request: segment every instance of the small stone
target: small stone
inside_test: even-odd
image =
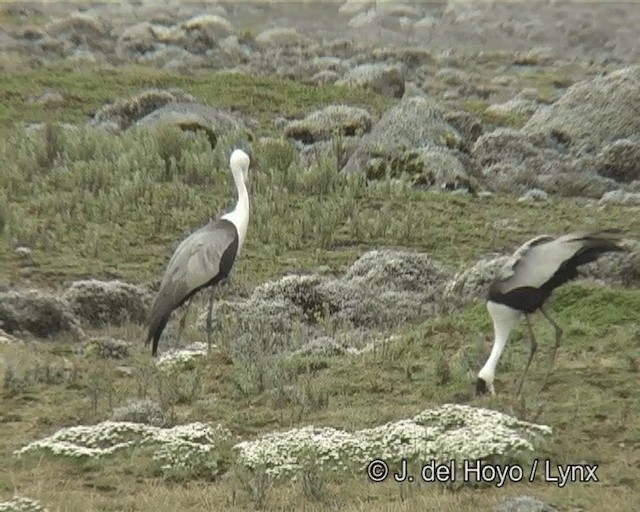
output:
[[[603,195],[599,201],[599,204],[615,204],[636,205],[640,205],[640,193],[625,192],[625,191],[620,189],[607,192]]]
[[[542,202],[548,200],[548,193],[540,189],[535,188],[529,190],[518,199],[518,202],[524,202],[528,201],[533,202]]]
[[[30,257],[32,253],[31,249],[25,246],[19,246],[14,251],[17,256],[21,258],[26,258]]]

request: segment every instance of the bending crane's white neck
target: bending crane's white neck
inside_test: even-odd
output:
[[[243,246],[245,239],[248,225],[250,209],[248,191],[243,178],[243,174],[241,170],[233,170],[233,178],[237,189],[238,199],[234,210],[222,216],[222,218],[228,220],[234,224],[238,232],[238,247],[236,255],[239,254]]]
[[[487,383],[488,387],[492,388],[497,364],[508,340],[511,330],[518,324],[521,319],[520,313],[504,305],[488,301],[487,308],[493,321],[495,337],[493,346],[489,357],[477,376],[482,379]]]

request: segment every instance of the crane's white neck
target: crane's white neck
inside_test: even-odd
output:
[[[516,325],[521,321],[522,315],[521,313],[504,305],[489,301],[487,301],[487,308],[493,321],[494,333],[495,334],[494,343],[489,357],[484,365],[478,374],[478,378],[483,379],[493,394],[493,384],[496,367],[511,332]]]
[[[250,209],[248,191],[244,179],[242,170],[237,171],[233,169],[233,177],[237,191],[238,197],[235,209],[221,217],[228,220],[234,224],[237,230],[239,239],[237,252],[236,256],[239,255],[244,243],[248,226]]]

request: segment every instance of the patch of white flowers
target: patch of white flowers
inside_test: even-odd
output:
[[[171,349],[166,352],[161,354],[158,359],[156,365],[159,368],[165,370],[171,370],[184,369],[191,366],[195,362],[200,359],[207,356],[207,344],[203,342],[195,342],[184,348],[180,349]]]
[[[215,429],[203,423],[192,423],[184,425],[179,425],[169,429],[157,429],[153,442],[159,444],[153,455],[153,459],[161,463],[163,470],[197,470],[198,472],[207,471],[211,474],[215,474],[217,467],[216,449],[220,441],[230,437],[230,432],[218,425]]]
[[[149,446],[153,448],[153,459],[160,463],[163,470],[183,470],[199,472],[209,470],[214,473],[217,467],[216,449],[220,443],[230,437],[230,432],[219,425],[215,427],[201,423],[194,423],[167,428],[162,428],[140,423],[107,421],[91,426],[77,426],[65,428],[46,438],[33,442],[14,452],[15,456],[36,452],[74,458],[92,458],[96,459],[111,455],[128,448]]]
[[[412,418],[350,433],[345,431],[332,428],[315,428],[311,426],[279,433],[270,433],[256,440],[242,442],[233,447],[238,451],[240,462],[251,469],[262,470],[274,478],[293,478],[303,467],[310,456],[324,469],[332,471],[363,468],[370,460],[381,458],[390,462],[414,458],[446,462],[453,458],[461,462],[465,459],[474,460],[514,456],[522,452],[534,450],[533,442],[540,437],[551,435],[552,431],[550,427],[522,421],[497,411],[456,404],[446,404],[437,408],[426,410]]]
[[[36,500],[20,496],[14,496],[11,501],[4,502],[0,502],[0,512],[47,512],[49,511]]]

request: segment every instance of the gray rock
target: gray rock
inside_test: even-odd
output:
[[[399,2],[377,2],[376,7],[377,13],[379,17],[411,18],[420,19],[423,13],[422,9],[418,6],[419,4],[412,5]]]
[[[548,199],[548,194],[544,191],[539,189],[533,188],[535,189],[530,189],[517,200],[520,202],[546,202]]]
[[[315,73],[307,82],[313,85],[330,85],[335,83],[340,77],[340,75],[334,71],[328,70],[325,70]]]
[[[348,23],[349,28],[358,29],[371,26],[375,23],[377,18],[377,14],[375,8],[372,8],[365,11],[360,12],[351,18]]]
[[[443,116],[444,120],[457,130],[462,137],[464,142],[464,146],[471,148],[476,141],[484,132],[482,121],[477,117],[463,110],[453,110],[444,112]]]
[[[21,46],[20,41],[16,38],[16,34],[12,34],[8,31],[0,27],[0,49],[4,51],[11,50],[18,50]]]
[[[598,282],[610,284],[615,284],[628,287],[638,287],[640,284],[640,242],[630,239],[623,241],[623,246],[628,250],[625,252],[607,253],[600,257],[597,261],[582,267],[580,272],[583,276]]]
[[[505,118],[527,118],[534,114],[538,107],[536,102],[529,100],[516,98],[503,103],[490,105],[485,111],[486,114],[490,114],[494,116]]]
[[[72,52],[68,57],[69,61],[80,64],[94,64],[107,62],[105,56],[101,53],[95,52],[81,48],[75,48]]]
[[[548,193],[554,193],[569,197],[574,196],[595,197],[599,198],[604,192],[617,188],[615,181],[596,174],[593,169],[593,159],[588,156],[577,156],[554,146],[553,142],[543,134],[530,134],[523,131],[506,128],[500,128],[478,138],[472,149],[472,155],[480,167],[488,185],[495,190],[509,190],[509,183],[504,179],[512,175],[514,179],[511,191],[520,192],[522,188],[538,188]]]
[[[307,44],[310,42],[309,38],[299,33],[296,29],[292,28],[277,27],[275,28],[266,29],[256,36],[255,41],[262,46],[272,46],[283,47],[298,46]]]
[[[543,132],[568,141],[569,145],[597,150],[618,139],[636,136],[640,130],[640,66],[631,66],[591,80],[586,80],[571,86],[563,96],[551,106],[540,107],[522,129],[528,133]]]
[[[514,61],[514,64],[519,65],[526,65],[530,66],[539,65],[547,65],[554,59],[553,50],[551,47],[539,47],[516,53]]]
[[[47,39],[52,39],[42,27],[30,25],[26,25],[21,27],[17,27],[12,33],[12,39],[15,38],[18,40],[24,40],[33,42],[40,41]]]
[[[304,145],[300,148],[299,155],[300,166],[303,168],[308,168],[328,160],[336,162],[336,172],[343,168],[346,163],[356,149],[359,142],[359,137],[343,137],[337,140],[322,141],[312,144]]]
[[[559,163],[552,161],[547,162],[548,168],[541,174],[532,175],[524,172],[521,176],[529,182],[531,186],[537,187],[550,193],[554,193],[566,197],[576,197],[599,198],[606,192],[620,187],[615,181],[602,177],[594,172],[586,173],[579,173],[560,168],[561,163],[553,170],[554,164]]]
[[[471,81],[471,76],[466,72],[458,69],[452,68],[442,68],[437,71],[435,75],[436,79],[443,83],[448,85],[459,86],[468,85]]]
[[[171,48],[172,46],[183,48],[187,47],[188,43],[188,38],[187,31],[181,26],[174,26],[176,25],[168,26],[160,25],[153,23],[150,27],[156,41]]]
[[[530,135],[521,131],[510,128],[499,128],[491,132],[483,135],[477,139],[472,149],[472,155],[480,165],[484,167],[492,165],[496,163],[506,163],[514,165],[519,165],[525,163],[528,159],[539,156],[546,145],[544,137],[537,135]]]
[[[346,0],[339,8],[338,10],[341,14],[350,15],[350,16],[355,15],[363,11],[375,6],[375,1],[371,0],[367,1],[355,0]]]
[[[0,345],[19,344],[23,344],[24,342],[16,337],[4,331],[4,330],[0,329]]]
[[[196,98],[185,92],[179,89],[170,89],[166,90],[158,89],[147,89],[131,97],[117,100],[100,108],[89,123],[91,125],[113,124],[120,130],[124,130],[132,125],[137,121],[154,111],[170,103],[181,102],[197,102]]]
[[[226,19],[220,15],[202,14],[191,18],[182,23],[181,26],[186,32],[197,31],[203,33],[203,35],[209,38],[213,41],[223,38],[233,33],[234,31],[233,25]]]
[[[137,59],[138,62],[168,69],[170,68],[176,71],[181,71],[186,72],[204,66],[206,62],[205,58],[201,56],[195,55],[184,49],[174,46],[163,46],[146,53]]]
[[[204,14],[193,17],[182,23],[181,27],[186,35],[185,48],[189,51],[195,53],[203,53],[217,46],[218,42],[230,35],[234,32],[232,24],[222,16],[209,14]]]
[[[289,123],[284,130],[286,136],[306,144],[310,144],[320,141],[328,140],[337,135],[352,137],[371,131],[372,121],[371,115],[365,109],[341,105],[331,105],[321,110],[316,111],[308,115],[302,120],[296,120]]]
[[[14,252],[19,258],[24,259],[30,259],[32,254],[32,250],[28,247],[24,246],[19,246],[15,248]]]
[[[311,62],[307,66],[307,73],[313,73],[321,71],[333,71],[340,74],[346,73],[349,69],[349,64],[339,57],[325,56],[313,58]]]
[[[116,280],[112,281],[101,281],[93,279],[74,282],[65,292],[63,296],[70,306],[73,313],[79,318],[91,325],[97,327],[108,324],[119,325],[129,322],[143,323],[146,319],[150,302],[150,297],[147,290],[131,284]]]
[[[128,27],[121,33],[116,42],[116,54],[119,58],[128,60],[139,56],[157,49],[163,44],[158,39],[154,27],[151,23],[144,21]]]
[[[619,189],[617,190],[609,191],[604,194],[599,201],[600,204],[619,204],[640,205],[640,193],[627,192],[623,190]]]
[[[52,21],[46,24],[44,28],[47,34],[56,39],[63,40],[72,46],[76,46],[85,45],[91,48],[99,48],[103,46],[105,40],[109,35],[110,28],[109,24],[98,18],[87,14],[79,13],[73,13],[70,16]]]
[[[467,172],[458,154],[438,147],[425,147],[401,152],[389,162],[389,168],[401,170],[403,174],[409,175],[413,186],[451,191],[460,190],[470,192],[478,190],[478,183]]]
[[[522,166],[513,164],[508,162],[497,162],[483,168],[481,172],[487,186],[493,191],[498,192],[518,193],[523,191],[527,187],[522,182],[522,176],[528,174]]]
[[[500,257],[488,259],[482,259],[470,267],[458,272],[447,284],[444,291],[445,303],[452,310],[462,307],[474,301],[480,300],[484,300],[490,284],[495,277],[499,269],[509,260],[509,256],[500,256]]]
[[[83,338],[84,334],[72,312],[70,306],[66,300],[49,293],[36,290],[29,290],[25,291],[11,291],[0,293],[0,328],[9,333],[27,332],[42,338],[48,338],[62,334],[70,334],[78,339]]]
[[[383,95],[398,98],[403,97],[405,86],[405,78],[404,74],[398,66],[391,66],[383,64],[362,64],[347,72],[344,77],[336,82],[336,85],[368,89]]]
[[[423,90],[413,82],[405,82],[405,91],[402,100],[407,99],[415,96],[424,97],[426,96]]]
[[[431,64],[435,61],[433,54],[427,49],[420,47],[379,47],[371,50],[371,58],[377,61],[383,60],[389,64],[394,64],[400,62],[405,65],[408,69],[412,69]]]
[[[598,167],[597,172],[601,175],[615,180],[621,183],[629,183],[635,180],[640,180],[640,140],[635,139],[624,139],[618,140],[604,147],[598,156]]]
[[[370,175],[380,174],[380,170],[388,169],[391,162],[398,154],[406,150],[413,150],[426,147],[456,149],[462,148],[464,142],[457,130],[444,120],[442,110],[433,102],[425,98],[416,96],[403,100],[386,112],[370,132],[362,137],[356,150],[342,170],[346,173],[362,171]]]
[[[431,16],[427,15],[417,21],[413,25],[414,29],[420,31],[428,31],[432,29],[438,25],[438,20]]]
[[[225,110],[194,102],[170,102],[135,122],[136,127],[152,128],[168,124],[177,126],[184,130],[203,130],[207,135],[212,146],[214,148],[219,139],[230,134],[241,133],[246,134],[247,138],[251,139],[250,131],[242,119]]]

